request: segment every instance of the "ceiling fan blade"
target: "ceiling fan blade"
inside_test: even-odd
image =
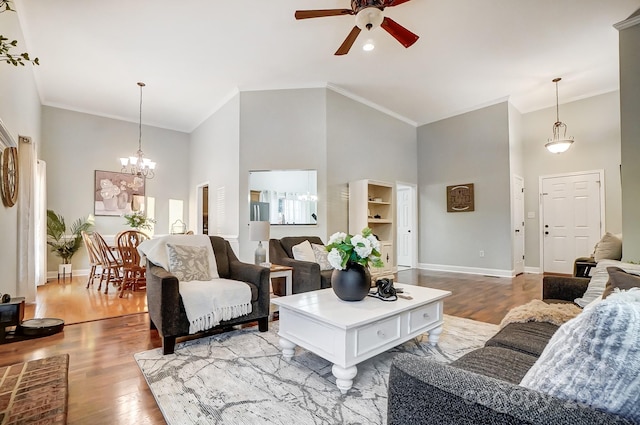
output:
[[[381,27],[385,30],[404,46],[406,48],[407,48],[414,44],[419,38],[418,36],[399,24],[387,17],[385,17],[382,22]]]
[[[361,30],[358,26],[354,26],[354,27],[339,48],[335,53],[335,55],[343,55],[347,54],[361,31]]]
[[[344,15],[353,15],[354,11],[350,9],[328,9],[324,10],[299,10],[295,12],[295,19],[306,19],[311,18],[324,17]]]
[[[407,2],[411,0],[385,0],[383,6],[384,7],[391,7],[399,5]]]

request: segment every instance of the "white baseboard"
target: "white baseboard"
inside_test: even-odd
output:
[[[516,273],[512,270],[488,269],[462,266],[442,265],[422,263],[418,263],[418,269],[450,272],[480,275],[500,277],[514,277]]]
[[[88,276],[90,270],[88,269],[72,269],[72,275],[75,276]],[[58,278],[58,272],[56,271],[47,271],[47,280],[54,280]]]
[[[542,274],[543,273],[540,267],[525,267],[525,273],[540,274]]]

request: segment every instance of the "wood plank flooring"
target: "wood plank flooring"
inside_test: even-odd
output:
[[[86,279],[77,277],[63,287],[38,289],[38,304],[27,309],[27,315],[43,312],[45,316],[64,318],[67,324],[63,334],[0,345],[0,366],[65,353],[70,355],[68,424],[165,424],[164,419],[133,357],[134,353],[162,346],[157,331],[150,331],[148,314],[135,312],[146,307],[144,293],[138,293],[123,299],[115,299],[115,291],[104,299],[95,295],[96,289],[85,290]],[[541,296],[542,275],[522,275],[512,279],[426,271],[410,270],[400,272],[396,280],[405,283],[451,290],[454,294],[445,300],[445,313],[497,324],[510,308]],[[112,317],[125,310],[128,316],[97,320],[101,317]]]

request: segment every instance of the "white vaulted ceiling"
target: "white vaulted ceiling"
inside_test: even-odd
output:
[[[561,103],[618,89],[618,32],[612,26],[640,8],[640,0],[413,0],[383,12],[421,38],[407,50],[380,28],[366,35],[363,30],[348,56],[333,55],[355,23],[354,16],[339,16],[295,21],[294,10],[350,8],[349,0],[195,0],[181,1],[155,0],[15,0],[29,53],[40,58],[41,66],[33,67],[42,103],[103,116],[138,121],[138,81],[145,81],[143,123],[190,132],[238,90],[331,86],[385,108],[419,125],[485,106],[508,98],[522,113],[555,105],[555,90],[552,77],[563,77],[559,87]],[[369,37],[377,42],[374,52],[363,52],[360,45]]]

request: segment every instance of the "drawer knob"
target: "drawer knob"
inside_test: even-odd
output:
[[[378,330],[377,333],[378,336],[382,338],[386,337],[385,336],[385,335],[384,331],[380,330]]]
[[[428,313],[423,313],[423,318],[428,319],[430,317]]]

